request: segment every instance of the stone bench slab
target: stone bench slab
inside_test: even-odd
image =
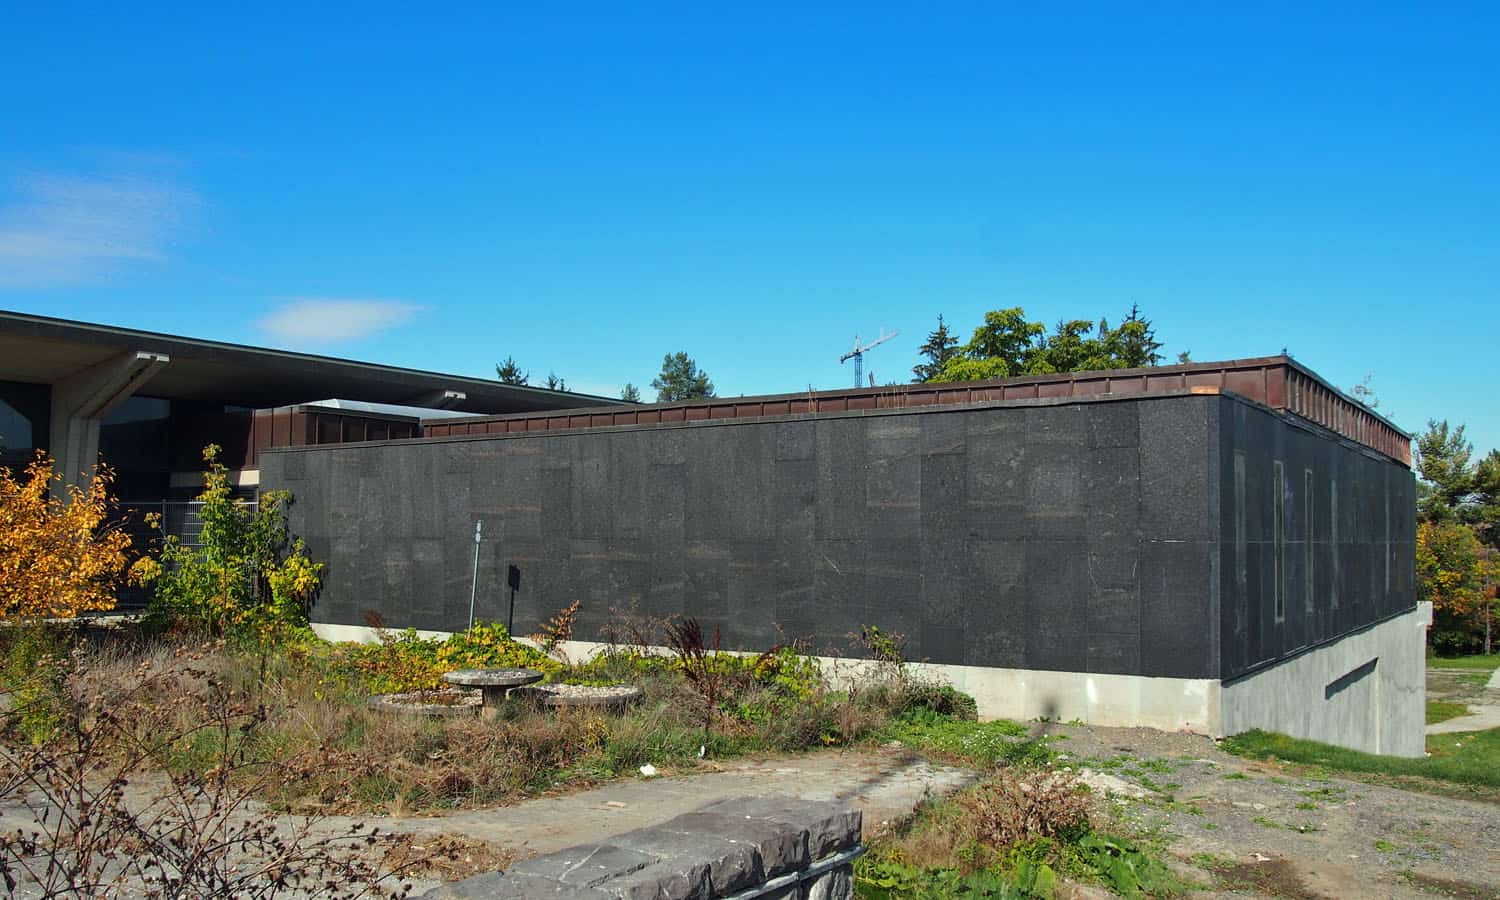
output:
[[[840,803],[766,798],[742,798],[720,801],[657,825],[611,837],[608,842],[579,846],[517,863],[508,873],[492,873],[447,885],[423,895],[434,900],[470,900],[476,898],[556,897],[583,900],[700,900],[747,895],[763,885],[776,887],[769,897],[847,900],[852,894],[851,859],[860,853],[861,813]]]

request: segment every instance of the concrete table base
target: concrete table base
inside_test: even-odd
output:
[[[509,689],[539,682],[545,675],[540,671],[521,668],[498,668],[494,669],[466,669],[445,673],[442,677],[446,683],[481,689],[482,700],[480,714],[487,718],[495,718],[507,697]]]

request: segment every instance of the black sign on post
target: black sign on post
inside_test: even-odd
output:
[[[507,632],[514,636],[513,626],[515,595],[521,584],[521,574],[519,568],[513,564],[509,564],[507,575],[507,582],[510,593],[509,611],[507,622]]]

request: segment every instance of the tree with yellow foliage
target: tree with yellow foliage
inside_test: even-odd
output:
[[[1451,655],[1476,652],[1481,649],[1485,615],[1495,600],[1486,590],[1486,561],[1482,545],[1471,528],[1457,523],[1424,521],[1417,526],[1416,561],[1419,598],[1433,602],[1434,620],[1428,636],[1433,646],[1440,654]]]
[[[0,465],[0,621],[22,621],[73,617],[81,613],[108,610],[116,606],[116,592],[128,568],[131,539],[110,516],[115,504],[110,495],[114,472],[101,464],[85,487],[70,485],[61,493],[51,489],[63,479],[51,459],[41,452],[19,475]]]

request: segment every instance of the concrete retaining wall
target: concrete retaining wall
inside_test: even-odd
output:
[[[1422,603],[1414,610],[1320,646],[1291,659],[1224,684],[1215,679],[1178,679],[915,663],[909,664],[913,672],[947,683],[975,698],[980,719],[1080,721],[1091,725],[1153,728],[1223,737],[1258,728],[1369,752],[1419,757],[1425,749],[1425,630],[1430,621],[1430,604]],[[832,683],[858,682],[879,664],[861,659],[816,657]],[[378,633],[366,627],[319,623],[312,626],[322,638],[334,641],[373,641]],[[607,646],[598,642],[568,641],[559,648],[570,660],[585,661]],[[447,638],[448,632],[424,632],[423,637]]]
[[[548,897],[582,900],[709,900],[713,898],[767,897],[777,900],[845,900],[853,895],[852,861],[861,851],[861,811],[840,803],[741,797],[717,802],[659,825],[610,837],[607,843],[580,846],[520,862],[506,872],[483,875],[446,885],[422,896],[439,900],[513,900]]]
[[[1418,608],[1221,686],[1222,733],[1234,734],[1257,728],[1373,753],[1420,758],[1425,751],[1425,632],[1431,620],[1431,605],[1424,602]]]

